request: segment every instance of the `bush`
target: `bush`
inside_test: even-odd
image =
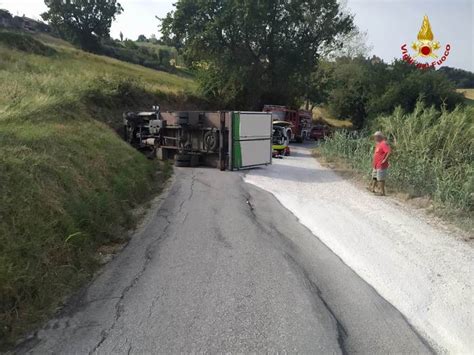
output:
[[[422,101],[428,106],[432,106],[438,108],[444,107],[451,110],[463,102],[463,96],[456,92],[453,85],[444,75],[432,70],[426,71],[418,70],[414,70],[399,81],[393,81],[387,87],[385,92],[372,100],[370,110],[373,115],[392,112],[398,106],[407,111],[413,111],[418,100]]]
[[[93,105],[111,109],[118,107],[122,108],[137,107],[146,103],[153,103],[153,95],[146,90],[138,81],[132,78],[122,78],[115,76],[98,76],[91,81],[83,94],[86,104]]]
[[[56,52],[54,49],[48,46],[28,35],[21,33],[12,32],[8,31],[0,31],[0,43],[9,48],[29,53],[45,56],[50,56],[55,54]]]
[[[401,106],[405,111],[410,112],[414,110],[417,101],[423,101],[426,106],[433,106],[440,110],[442,106],[451,110],[464,101],[463,96],[455,91],[453,83],[441,72],[433,70],[421,70],[402,61],[396,61],[389,66],[381,61],[367,60],[363,58],[339,58],[333,63],[326,63],[326,71],[331,79],[331,84],[327,89],[327,106],[332,116],[343,119],[350,119],[356,128],[362,128],[380,114],[387,114],[393,111],[397,106]]]
[[[103,53],[108,56],[124,61],[140,65],[157,70],[170,72],[174,72],[175,68],[169,63],[173,55],[169,49],[158,48],[157,50],[143,46],[137,46],[134,42],[127,40],[125,43],[125,47],[120,44],[109,44],[103,46]]]
[[[474,183],[474,108],[470,107],[463,108],[459,107],[451,112],[445,110],[439,111],[432,108],[427,108],[419,102],[414,111],[408,114],[397,108],[392,115],[378,117],[374,124],[377,128],[383,130],[388,137],[393,149],[393,153],[391,157],[390,182],[393,186],[414,196],[430,196],[439,206],[464,213],[473,213]],[[355,169],[365,173],[370,171],[373,148],[373,143],[366,131],[359,133],[340,132],[336,133],[321,145],[321,153],[328,157],[342,157]]]

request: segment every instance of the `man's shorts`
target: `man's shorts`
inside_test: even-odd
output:
[[[387,169],[373,169],[372,173],[372,177],[373,179],[381,182],[386,180],[387,175],[388,173]]]

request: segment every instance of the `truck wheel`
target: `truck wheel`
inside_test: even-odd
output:
[[[190,161],[182,161],[176,160],[175,162],[175,166],[178,167],[190,167]]]
[[[191,159],[191,155],[189,154],[176,154],[175,157],[175,161],[189,162]]]
[[[218,146],[219,138],[217,132],[212,131],[208,131],[204,134],[203,141],[203,145],[205,150],[210,151],[215,151]]]
[[[191,155],[190,164],[191,167],[196,167],[200,165],[200,156],[198,155]]]

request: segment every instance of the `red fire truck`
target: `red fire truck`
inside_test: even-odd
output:
[[[311,112],[303,110],[295,110],[289,109],[285,106],[271,105],[265,105],[262,111],[272,113],[272,119],[275,121],[286,121],[291,123],[292,135],[289,140],[300,143],[306,139],[310,139],[310,133],[312,122],[312,116]]]

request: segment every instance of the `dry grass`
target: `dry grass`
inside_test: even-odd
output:
[[[469,106],[474,106],[474,89],[457,89],[458,92],[463,93],[463,94],[465,97],[465,103]]]
[[[321,106],[313,108],[313,117],[315,121],[323,121],[327,123],[328,125],[336,128],[340,128],[351,129],[352,127],[352,123],[348,120],[343,120],[332,117],[329,113],[327,109]]]
[[[457,92],[459,92],[463,94],[467,99],[474,100],[474,88],[469,88],[471,89],[457,89]]]

